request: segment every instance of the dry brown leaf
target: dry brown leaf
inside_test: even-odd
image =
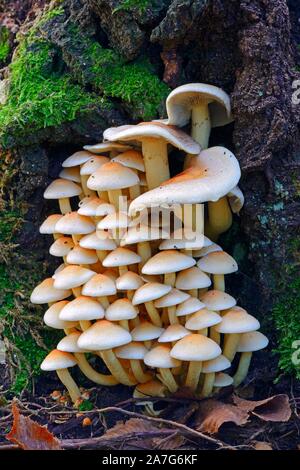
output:
[[[267,442],[260,441],[256,441],[254,444],[253,448],[258,451],[268,451],[273,450],[272,446]]]
[[[59,440],[44,427],[35,422],[28,417],[21,415],[17,406],[14,402],[12,405],[13,419],[13,425],[10,433],[6,435],[6,439],[17,445],[24,450],[62,450]]]
[[[249,414],[246,410],[240,409],[234,405],[228,404],[212,399],[200,403],[199,411],[197,415],[196,422],[196,430],[210,434],[214,434],[218,432],[220,428],[223,424],[228,422],[232,422],[239,426],[241,426],[247,423]]]
[[[103,436],[103,440],[112,439],[128,438],[129,436],[133,436],[140,433],[146,435],[152,432],[157,432],[160,430],[155,426],[147,421],[140,418],[133,418],[124,422],[122,421],[117,422],[116,425],[109,429],[107,431]]]
[[[233,402],[241,409],[251,413],[256,416],[265,421],[276,422],[286,422],[290,420],[291,414],[291,409],[288,396],[284,394],[280,394],[268,398],[264,400],[256,401],[252,401],[246,400],[241,398],[236,395],[233,395]]]

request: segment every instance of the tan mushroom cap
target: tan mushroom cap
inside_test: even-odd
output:
[[[205,272],[212,274],[229,274],[238,271],[238,266],[235,260],[230,255],[223,251],[216,251],[211,253],[210,253],[203,257],[198,260],[197,265],[198,267]]]
[[[166,329],[161,335],[158,340],[158,342],[163,343],[167,343],[177,341],[190,334],[190,330],[189,332],[184,326],[177,324],[172,324],[174,325],[169,325]]]
[[[61,263],[55,270],[53,275],[52,276],[53,279],[55,279],[57,274],[65,268],[65,264],[63,263]]]
[[[77,343],[79,338],[81,334],[81,332],[77,331],[79,332],[73,332],[61,339],[61,340],[57,345],[57,349],[61,351],[72,353],[82,353],[89,352],[79,348]]]
[[[49,252],[52,256],[61,257],[67,256],[68,253],[73,249],[74,245],[72,238],[68,237],[61,237],[54,241],[54,242],[50,247]]]
[[[90,233],[95,230],[95,225],[92,219],[89,217],[81,215],[76,212],[71,212],[66,214],[57,222],[56,227],[57,232],[65,234],[74,235],[78,234],[82,235]]]
[[[265,335],[258,331],[250,331],[252,332],[243,333],[240,338],[237,350],[237,352],[252,352],[257,351],[263,349],[268,346],[269,341],[267,337]]]
[[[94,274],[85,284],[82,288],[82,295],[93,297],[98,297],[114,295],[116,294],[116,286],[114,280],[109,277],[103,273],[104,274]]]
[[[218,324],[215,328],[217,332],[226,334],[233,333],[245,333],[257,330],[260,328],[260,323],[256,318],[249,314],[243,309],[235,309],[233,308],[227,312],[222,318],[222,322]]]
[[[148,350],[144,345],[143,343],[137,342],[132,342],[125,345],[119,347],[115,349],[115,353],[117,357],[121,359],[136,360],[143,360],[145,355],[148,351]]]
[[[31,295],[30,299],[31,303],[36,304],[40,304],[56,302],[64,299],[70,296],[73,293],[67,288],[56,288],[53,283],[55,282],[53,278],[47,278],[37,286],[34,289]]]
[[[202,372],[205,373],[214,373],[222,371],[227,369],[232,366],[230,362],[225,356],[221,355],[216,358],[209,361],[204,362],[202,366]]]
[[[109,233],[102,230],[98,230],[95,232],[93,232],[82,237],[79,242],[79,245],[84,248],[98,250],[103,250],[107,251],[114,250],[117,246],[114,240],[110,237]]]
[[[116,283],[117,290],[125,291],[130,290],[136,290],[140,288],[144,283],[143,279],[136,273],[132,272],[133,271],[129,271],[117,278]]]
[[[81,265],[94,264],[98,262],[98,258],[95,251],[93,250],[84,248],[78,245],[77,245],[69,252],[66,259],[67,263],[72,264]]]
[[[174,250],[166,250],[158,253],[148,260],[145,264],[142,269],[142,273],[151,275],[160,274],[172,273],[180,271],[195,266],[196,262],[193,258],[182,253]]]
[[[80,286],[84,284],[94,276],[95,272],[89,269],[80,266],[74,265],[69,265],[55,275],[54,286],[57,289],[71,289]]]
[[[142,224],[137,227],[130,227],[127,231],[120,243],[121,246],[129,245],[149,241],[159,240],[168,236],[167,232],[157,227],[152,227]]]
[[[81,295],[68,303],[61,311],[59,317],[61,320],[70,321],[92,320],[96,320],[104,318],[105,313],[103,308],[101,304],[95,300],[86,296]]]
[[[59,318],[60,313],[63,308],[68,304],[68,301],[60,301],[56,303],[52,305],[51,305],[45,313],[43,319],[45,324],[51,328],[60,329],[72,328],[76,326],[77,326],[77,321],[65,321]]]
[[[189,154],[196,155],[200,152],[200,145],[192,139],[189,135],[173,126],[169,126],[160,122],[143,122],[136,125],[128,125],[106,129],[103,134],[105,139],[112,141],[120,140],[125,141],[131,141],[133,140],[142,141],[150,138],[155,139],[165,140],[165,142],[170,144],[177,148],[186,152]]]
[[[235,213],[239,214],[244,205],[244,196],[242,192],[238,186],[235,186],[227,195],[230,206],[233,213]]]
[[[165,397],[167,392],[167,387],[163,384],[160,382],[156,380],[152,380],[142,384],[138,384],[135,389],[133,395],[134,398],[159,397]]]
[[[47,218],[42,224],[39,229],[39,232],[42,234],[50,234],[57,233],[56,230],[56,223],[64,216],[61,214],[54,214],[47,217]]]
[[[147,366],[155,368],[171,368],[180,366],[180,361],[170,356],[171,348],[166,345],[158,345],[146,353],[144,357],[144,362]]]
[[[142,154],[141,152],[132,149],[124,152],[120,154],[113,158],[112,159],[111,161],[120,163],[121,164],[127,167],[143,172],[145,172],[145,167]]]
[[[99,320],[84,332],[81,335],[78,340],[78,346],[83,349],[90,350],[106,350],[115,348],[131,342],[132,338],[129,332],[115,323],[111,322],[107,320]]]
[[[216,387],[225,387],[229,386],[233,384],[233,378],[227,374],[221,372],[217,372],[219,373],[216,373],[214,385]]]
[[[96,171],[100,168],[105,164],[110,162],[110,160],[108,157],[104,156],[100,155],[102,156],[94,156],[84,163],[80,169],[80,175],[86,176],[90,175]]]
[[[218,245],[214,243],[210,244],[212,245],[206,246],[205,246],[199,250],[195,250],[192,255],[196,258],[200,258],[214,252],[221,251],[223,251],[223,249]]]
[[[198,83],[190,83],[178,87],[171,92],[167,98],[166,104],[168,116],[168,124],[175,125],[181,127],[187,125],[191,117],[193,107],[202,103],[208,103],[212,127],[217,127],[225,125],[232,122],[230,100],[229,96],[221,89],[213,85]]]
[[[80,204],[79,205],[78,214],[91,217],[95,217],[97,209],[100,204],[105,203],[105,201],[101,200],[102,199],[95,197],[91,197],[93,198],[88,198],[84,203]]]
[[[133,305],[137,305],[152,301],[158,299],[163,296],[170,292],[172,288],[171,286],[155,282],[151,282],[143,285],[137,289],[133,297],[132,301]]]
[[[200,300],[204,303],[207,308],[214,311],[225,310],[233,307],[236,305],[236,301],[233,297],[226,293],[221,291],[215,290],[209,290],[204,294],[202,295]]]
[[[127,212],[119,211],[105,216],[97,225],[97,229],[106,230],[111,230],[119,228],[125,228],[129,227],[130,219],[126,213]]]
[[[213,147],[202,151],[198,156],[193,158],[193,165],[174,177],[163,183],[160,186],[145,193],[136,198],[131,204],[129,208],[129,214],[131,215],[147,207],[158,206],[165,204],[197,204],[209,201],[216,201],[225,196],[239,181],[241,174],[239,164],[235,156],[227,149],[223,147]]]
[[[81,165],[83,164],[91,158],[93,157],[93,153],[86,151],[77,151],[65,160],[61,165],[65,168],[69,168]]]
[[[185,301],[177,306],[176,311],[176,316],[180,317],[181,316],[190,315],[195,312],[204,308],[205,304],[198,299],[194,297],[190,297]]]
[[[64,179],[56,179],[48,186],[44,193],[44,199],[60,199],[73,197],[78,196],[82,193],[82,188],[72,181]]]
[[[207,237],[202,234],[197,233],[188,228],[183,228],[185,229],[180,228],[175,231],[169,239],[163,240],[159,246],[159,250],[178,249],[183,249],[196,250],[200,249],[205,246],[212,243]]]
[[[106,309],[105,318],[110,321],[117,321],[128,320],[133,319],[137,317],[138,313],[137,309],[133,306],[130,300],[126,298],[122,298],[115,301]]]
[[[96,211],[96,216],[102,217],[107,215],[112,214],[116,212],[116,209],[114,205],[110,203],[106,202],[103,202],[103,203],[99,205]]]
[[[131,331],[132,339],[135,341],[147,341],[152,340],[157,338],[161,335],[164,330],[163,328],[158,327],[154,325],[149,322],[145,321],[136,327]]]
[[[131,147],[127,145],[117,143],[107,142],[102,142],[104,143],[100,143],[92,145],[85,145],[83,148],[86,150],[91,152],[95,154],[99,154],[113,151],[117,151],[121,152],[126,151],[131,149]]]
[[[139,178],[137,174],[129,168],[124,166],[119,163],[115,162],[110,162],[105,164],[99,169],[89,177],[87,184],[90,189],[99,191],[104,191],[118,189],[122,189],[130,187],[135,185],[139,183]]]
[[[126,248],[118,247],[107,255],[105,259],[104,259],[102,263],[104,267],[116,267],[129,265],[138,263],[141,261],[141,257],[139,255],[132,251]]]
[[[189,334],[177,342],[173,347],[171,351],[171,356],[177,359],[184,361],[205,361],[210,360],[215,358],[221,354],[221,349],[219,345],[209,338],[199,334]]]
[[[200,310],[189,316],[185,325],[186,328],[192,330],[200,330],[208,328],[212,326],[216,325],[222,321],[222,317],[215,312],[208,310],[204,308],[204,309]]]
[[[176,278],[176,282],[175,287],[179,289],[186,290],[205,288],[211,286],[211,279],[205,273],[201,271],[198,267],[195,266],[188,269],[179,272]]]
[[[81,181],[79,167],[74,167],[70,168],[63,168],[59,174],[59,177],[66,180],[72,181],[76,183],[81,183]]]
[[[162,308],[174,306],[179,304],[187,300],[190,296],[190,295],[175,288],[172,288],[170,292],[155,301],[154,304],[156,308]]]
[[[49,353],[43,361],[40,367],[42,370],[47,371],[52,371],[57,370],[64,369],[77,365],[77,362],[75,358],[72,354],[55,349]]]

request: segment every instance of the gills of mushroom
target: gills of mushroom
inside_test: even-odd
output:
[[[48,186],[44,193],[44,199],[55,199],[59,201],[60,208],[62,215],[72,211],[70,203],[70,198],[75,196],[79,196],[82,192],[82,188],[72,181],[67,180],[63,179],[56,179]]]
[[[250,365],[253,352],[263,349],[267,346],[269,342],[267,337],[261,333],[257,331],[254,331],[242,334],[238,343],[237,352],[241,353],[239,364],[236,372],[233,378],[234,387],[238,387],[245,379],[248,373]]]
[[[238,270],[238,266],[234,258],[229,255],[223,251],[217,251],[208,254],[197,261],[197,265],[201,270],[205,272],[213,275],[214,289],[220,291],[225,291],[225,284],[224,275],[233,273]]]
[[[178,385],[170,369],[176,367],[180,366],[180,361],[175,359],[170,356],[170,348],[166,345],[160,345],[155,347],[145,354],[144,359],[145,364],[150,367],[154,368],[158,368],[160,374],[163,380],[163,382],[171,393],[175,393],[178,389]]]
[[[221,355],[216,358],[212,360],[203,363],[202,371],[204,375],[204,379],[201,391],[200,396],[204,398],[208,397],[212,394],[215,382],[215,373],[228,369],[231,365],[230,361],[225,357],[225,356]]]
[[[143,343],[135,342],[130,343],[116,348],[115,353],[118,358],[128,360],[130,361],[130,365],[132,372],[138,383],[145,383],[152,379],[152,375],[149,373],[144,371],[142,365],[141,361],[143,361],[145,355],[148,351],[146,347],[145,347]]]

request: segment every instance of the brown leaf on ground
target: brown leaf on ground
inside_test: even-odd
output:
[[[273,422],[286,422],[290,420],[291,414],[291,409],[288,396],[283,394],[270,397],[264,400],[256,401],[252,401],[246,400],[241,398],[236,395],[233,395],[233,402],[241,409],[251,413],[261,419],[261,420]]]
[[[13,417],[14,419],[12,428],[9,434],[6,435],[6,439],[17,445],[24,450],[62,450],[59,440],[44,427],[35,422],[28,417],[21,415],[16,403],[12,403],[12,407]]]
[[[225,403],[212,399],[205,401],[201,403],[199,409],[196,419],[196,430],[210,434],[214,434],[218,432],[220,428],[224,423],[231,422],[237,425],[237,426],[241,426],[247,423],[249,415],[246,410],[240,409],[237,406],[230,404]]]
[[[257,441],[254,444],[253,448],[258,451],[268,451],[273,450],[272,446],[267,442]]]

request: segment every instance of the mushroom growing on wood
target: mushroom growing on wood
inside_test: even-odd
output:
[[[136,342],[132,342],[125,345],[119,347],[115,349],[115,353],[118,358],[122,359],[129,360],[132,372],[136,379],[140,383],[146,383],[152,379],[152,375],[144,371],[141,361],[143,361],[144,357],[148,350],[143,343]]]
[[[163,309],[167,308],[168,315],[169,321],[171,325],[178,323],[178,319],[176,315],[176,306],[182,303],[187,300],[190,296],[186,293],[174,288],[172,288],[170,292],[158,299],[154,303],[155,308],[163,308]]]
[[[120,276],[128,271],[128,265],[132,265],[137,264],[141,261],[141,257],[134,252],[126,248],[119,247],[114,250],[108,254],[102,263],[104,267],[118,267]]]
[[[144,304],[148,314],[153,324],[161,328],[162,324],[161,318],[159,312],[154,305],[154,301],[166,294],[172,289],[171,286],[153,282],[154,283],[147,283],[138,288],[135,293],[132,301],[133,305],[137,305]]]
[[[166,345],[158,345],[145,354],[144,359],[145,364],[153,368],[158,368],[160,376],[162,377],[162,382],[166,385],[168,389],[171,393],[176,393],[178,386],[170,369],[178,367],[181,365],[180,361],[171,357],[170,354],[171,348]]]
[[[138,310],[134,307],[129,299],[125,298],[120,298],[122,299],[118,299],[108,306],[105,313],[105,318],[110,321],[115,322],[119,322],[120,326],[129,331],[129,325],[128,320],[135,319],[138,315]]]
[[[241,355],[239,363],[238,368],[233,378],[234,386],[237,387],[243,382],[247,375],[250,365],[253,352],[263,349],[268,345],[269,341],[267,337],[260,332],[256,331],[246,333],[242,334],[239,340],[237,350]]]
[[[212,394],[215,383],[216,373],[227,369],[231,366],[230,362],[225,356],[221,355],[216,358],[209,361],[204,362],[202,367],[202,371],[204,375],[204,380],[200,395],[204,398],[208,397]]]
[[[109,303],[108,296],[112,296],[116,294],[116,287],[114,279],[104,273],[103,274],[99,273],[100,274],[95,274],[83,285],[82,290],[82,295],[92,297],[96,297],[104,309],[108,309]]]
[[[39,229],[40,234],[52,234],[55,241],[63,235],[59,233],[56,231],[56,223],[64,216],[61,214],[54,214],[47,217],[47,218],[42,224]]]
[[[71,212],[66,214],[57,222],[56,227],[57,231],[67,235],[71,235],[75,245],[77,244],[82,236],[92,232],[95,230],[95,225],[92,219],[89,217],[81,215],[76,212]]]
[[[56,179],[48,186],[44,193],[44,199],[58,200],[60,209],[62,214],[66,214],[72,210],[70,203],[70,198],[72,197],[79,196],[82,192],[82,188],[75,183],[64,179]]]
[[[82,330],[84,331],[91,326],[91,320],[96,320],[104,318],[105,313],[103,308],[101,304],[94,299],[86,296],[82,295],[67,303],[62,309],[59,315],[60,320],[69,321],[79,321]]]
[[[205,272],[213,275],[214,286],[214,290],[225,291],[225,284],[224,275],[233,273],[238,270],[238,266],[235,260],[230,255],[223,251],[217,251],[208,254],[197,261],[197,265],[201,270]]]

